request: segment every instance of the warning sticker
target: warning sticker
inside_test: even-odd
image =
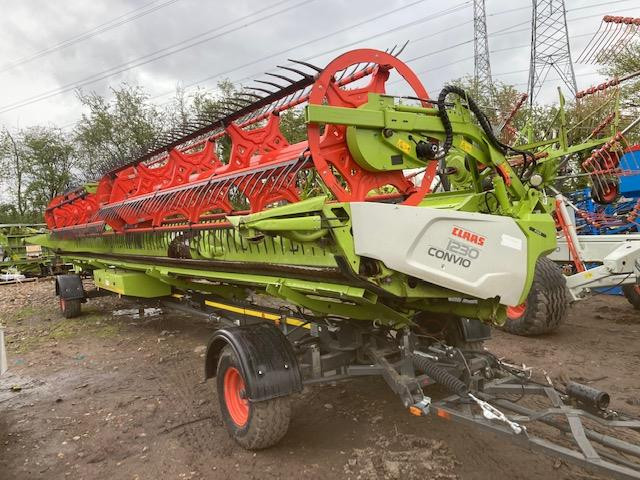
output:
[[[408,154],[411,149],[411,144],[401,139],[399,139],[396,143],[397,148],[402,151],[406,154]]]
[[[522,239],[505,234],[501,234],[501,240],[500,244],[503,246],[514,249],[520,251],[522,250]]]
[[[473,149],[473,145],[468,142],[464,140],[461,140],[460,144],[460,148],[467,153],[471,153]]]

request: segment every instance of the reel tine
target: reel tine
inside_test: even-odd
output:
[[[267,71],[266,75],[267,75],[284,80],[291,84],[295,84],[297,82],[294,80],[290,79],[287,77],[286,76],[273,73],[268,73]]]
[[[199,187],[200,191],[199,195],[198,196],[195,200],[195,205],[202,205],[202,203],[205,197],[209,190],[210,181],[207,181],[207,182]]]
[[[252,174],[250,179],[247,179],[247,183],[251,182],[252,186],[250,190],[244,195],[248,198],[252,196],[257,186],[261,185],[265,185],[262,182],[263,176],[265,172],[264,170],[260,171],[257,171]],[[257,180],[254,178],[257,174],[258,176]]]
[[[246,101],[248,102],[245,103],[239,103],[234,100],[230,99],[227,99],[226,102],[238,108],[238,109],[242,109],[245,108],[253,102]]]
[[[241,92],[237,95],[240,96],[251,98],[257,100],[259,100],[265,98],[261,96],[253,93],[247,92]]]
[[[149,213],[149,214],[153,215],[156,211],[158,211],[163,204],[167,196],[167,195],[160,194],[158,195],[154,195],[152,198],[148,199],[148,204],[147,209]]]
[[[263,88],[255,87],[245,87],[249,89],[263,92],[269,95],[272,95],[277,92],[268,90]],[[267,97],[262,97],[265,98]]]
[[[405,42],[398,51],[394,55],[396,58],[404,51],[407,46],[409,42],[409,40],[406,40]]]
[[[228,116],[229,116],[230,113],[233,113],[233,110],[225,109],[222,108],[224,107],[217,107],[211,111],[214,115],[213,119],[209,122],[213,123],[217,122],[223,119]]]
[[[319,73],[320,73],[324,70],[310,63],[304,61],[291,59],[288,59],[288,61],[305,66]]]
[[[282,186],[293,169],[296,167],[297,161],[295,161],[283,168],[281,174],[278,178],[274,183],[271,190],[276,191]]]
[[[294,68],[286,66],[280,65],[276,67],[279,68],[290,71],[299,75],[303,77],[304,78],[310,78],[313,76],[311,75]]]
[[[385,50],[386,53],[393,56],[396,49],[398,45],[396,43],[390,50],[388,49]]]
[[[244,106],[242,107],[247,107],[245,106],[250,105],[255,102],[251,99],[237,95],[231,99],[238,104]]]
[[[348,78],[353,75],[361,64],[362,63],[357,63],[353,68],[350,73],[347,74],[347,70],[345,69],[343,72],[343,73],[338,80],[339,81],[343,79],[344,78]]]
[[[267,85],[272,86],[278,89],[275,93],[277,93],[277,91],[282,90],[284,87],[282,85],[276,84],[276,83],[263,80],[255,80],[255,82]]]
[[[192,124],[194,127],[194,129],[197,129],[205,127],[210,125],[212,123],[208,121],[206,122],[199,120],[194,120],[193,119]]]
[[[212,191],[211,199],[212,201],[222,193],[227,187],[229,183],[229,179],[225,179],[221,181],[220,180],[217,184],[213,184],[215,185],[215,187]]]
[[[198,193],[200,186],[196,186],[195,188],[191,188],[186,191],[185,192],[184,198],[184,202],[181,203],[181,205],[186,205],[187,207],[191,207],[192,205],[191,201],[192,202]]]
[[[285,176],[285,168],[281,168],[283,167],[279,168],[280,171],[278,176],[274,180],[274,181],[271,186],[271,191],[275,191],[277,190],[277,186],[283,176],[284,174]],[[278,172],[274,172],[274,176],[276,173]]]
[[[216,119],[203,113],[195,117],[195,120],[206,124],[210,124]]]

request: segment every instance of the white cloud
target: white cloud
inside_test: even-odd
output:
[[[224,75],[234,80],[272,69],[289,57],[304,58],[371,36],[375,37],[356,46],[383,48],[441,31],[438,35],[410,43],[401,58],[409,59],[440,50],[473,38],[471,2],[462,10],[447,16],[405,27],[386,36],[382,33],[462,3],[427,0],[375,21],[367,23],[267,60],[262,58],[360,22],[383,12],[411,4],[416,0],[362,0],[347,2],[336,0],[315,0],[305,5],[175,54],[83,87],[107,95],[110,87],[125,81],[143,86],[153,97],[173,91],[178,83],[185,84],[256,61],[254,65],[235,70]],[[230,22],[278,1],[238,0],[231,2],[205,2],[194,0],[180,0],[148,15],[0,74],[0,108],[78,81]],[[1,0],[0,5],[0,67],[88,30],[150,2],[127,0],[96,1],[62,0],[57,2]],[[530,0],[509,1],[487,0],[488,33],[521,23],[524,31],[490,37],[492,70],[496,79],[515,84],[524,91],[528,75]],[[473,44],[469,43],[410,62],[410,66],[419,73],[432,96],[447,81],[473,72],[473,50]],[[69,92],[0,114],[0,123],[13,127],[42,123],[64,125],[79,117],[81,111],[74,92]],[[574,59],[598,27],[601,15],[629,7],[622,14],[633,15],[635,1],[623,1],[586,9],[582,7],[605,2],[597,0],[566,0]],[[579,88],[600,80],[593,65],[576,65]],[[548,82],[540,97],[546,101],[554,101],[557,82]],[[313,58],[321,67],[339,51]],[[303,0],[291,0],[274,9],[295,5]],[[213,78],[202,85],[211,88],[219,78]],[[523,7],[508,14],[503,11]],[[157,98],[160,103],[169,97]]]

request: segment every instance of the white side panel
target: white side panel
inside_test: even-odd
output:
[[[353,202],[351,206],[355,251],[359,255],[380,260],[389,268],[453,290],[484,299],[499,296],[504,305],[517,305],[526,283],[527,253],[526,238],[514,220],[506,217],[429,208],[364,202]]]
[[[584,262],[593,262],[598,263],[602,262],[604,258],[615,250],[622,244],[626,242],[640,242],[640,234],[635,233],[630,234],[608,235],[579,235],[577,236],[582,252],[581,257]],[[562,235],[557,238],[557,247],[548,257],[555,261],[568,262],[571,260],[566,240]]]

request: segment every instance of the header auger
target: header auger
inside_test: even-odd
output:
[[[617,452],[640,456],[638,446],[596,432],[601,424],[609,430],[638,428],[640,423],[601,408],[591,413],[570,406],[571,394],[532,382],[526,372],[507,365],[478,346],[491,334],[487,324],[501,324],[506,319],[506,307],[521,304],[530,291],[537,262],[556,247],[556,229],[551,213],[556,203],[538,187],[556,173],[544,171],[544,162],[566,154],[540,156],[499,142],[477,104],[458,87],[447,87],[432,101],[415,74],[391,53],[364,49],[343,54],[322,69],[300,61],[284,68],[302,78],[295,80],[278,74],[228,101],[238,108],[221,110],[212,118],[151,147],[129,164],[112,167],[99,181],[54,199],[45,213],[50,234],[33,239],[71,261],[79,272],[91,272],[97,289],[141,298],[159,298],[168,307],[214,311],[220,328],[211,339],[205,360],[206,377],[216,377],[222,417],[231,436],[247,449],[273,446],[286,432],[291,411],[287,398],[307,384],[380,374],[410,411],[418,416],[434,410],[440,417],[479,425],[580,464],[624,478],[640,478],[640,471]],[[97,292],[85,293],[79,275],[57,277],[57,291],[65,317],[79,315],[81,302]],[[305,104],[308,140],[291,145],[279,130],[279,112]],[[525,423],[543,421],[570,435],[571,449],[528,433]],[[537,411],[509,402],[511,396],[544,395],[553,402],[549,409]],[[402,76],[411,94],[391,97],[385,89],[390,75]],[[454,395],[435,402],[422,390],[433,383],[443,384]],[[271,295],[295,307],[268,308],[259,301],[260,295]],[[217,148],[224,136],[230,143],[228,159]],[[599,456],[587,437],[610,449]],[[598,420],[584,428],[580,419]]]

